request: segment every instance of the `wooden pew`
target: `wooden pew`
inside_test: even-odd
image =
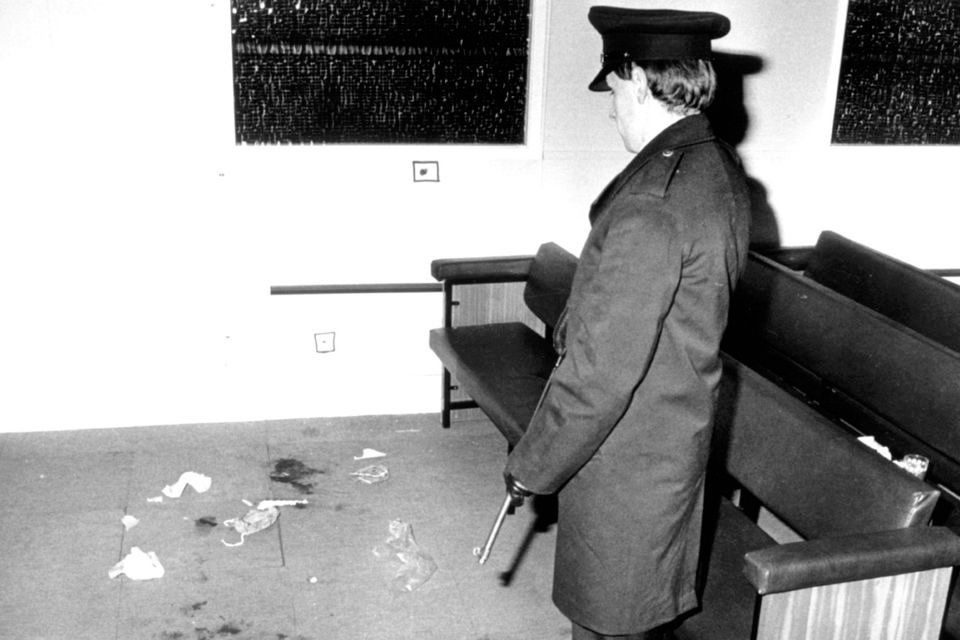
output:
[[[830,231],[824,231],[819,237],[804,271],[804,275],[845,296],[955,351],[960,352],[960,286],[931,272],[906,263]]]
[[[867,621],[893,614],[900,625],[882,637],[903,640],[936,640],[953,565],[960,561],[960,538],[943,527],[926,527],[940,492],[867,450],[794,386],[790,392],[728,353],[725,358],[712,459],[709,508],[705,515],[705,584],[702,610],[688,617],[675,632],[679,640],[789,640],[814,637],[876,637]],[[566,298],[576,259],[549,243],[531,258],[434,261],[433,274],[442,281],[461,282],[483,278],[509,277],[526,282],[525,303],[549,327],[545,337],[522,323],[511,322],[461,327],[445,326],[430,332],[430,347],[512,445],[521,437],[548,376],[554,353],[548,336]],[[732,315],[738,318],[731,347],[751,346],[744,352],[771,374],[782,361],[803,369],[782,352],[763,344],[783,339],[786,351],[815,338],[802,327],[790,327],[793,304],[811,299],[804,289],[780,282],[777,268],[819,291],[827,289],[761,257],[753,255]],[[797,531],[806,540],[778,546],[749,516],[726,499],[714,500],[727,479],[733,479],[742,490]],[[800,382],[815,382],[816,396],[833,387],[806,370]],[[830,311],[822,299],[814,311]],[[768,314],[785,312],[774,321]]]
[[[674,633],[676,640],[802,640],[817,638],[937,639],[951,577],[941,564],[960,546],[960,539],[947,529],[926,526],[939,493],[863,447],[819,412],[736,360],[727,356],[720,390],[708,489],[712,497],[721,478],[730,477],[739,489],[790,525],[805,540],[778,545],[765,535],[749,516],[724,498],[707,500],[702,609],[689,616]],[[874,633],[879,620],[884,634]]]
[[[724,346],[855,434],[870,434],[892,449],[896,458],[913,451],[931,459],[927,480],[940,487],[944,495],[933,521],[960,532],[960,369],[956,338],[960,325],[957,293],[960,288],[932,273],[905,264],[830,232],[824,232],[813,249],[785,249],[765,256],[753,255],[734,302],[731,325]],[[943,639],[960,640],[960,589],[953,589]]]
[[[805,399],[834,420],[859,435],[868,434],[890,447],[898,457],[910,452],[923,454],[932,460],[928,480],[941,484],[953,494],[960,493],[960,388],[960,354],[856,302],[827,287],[758,254],[752,254],[734,298],[724,349]]]
[[[566,303],[577,262],[576,257],[554,243],[544,243],[535,255],[462,259],[453,258],[433,260],[431,274],[442,283],[444,291],[444,326],[430,331],[429,345],[443,363],[442,380],[441,424],[448,429],[452,411],[477,407],[483,409],[512,446],[518,441],[535,409],[542,390],[557,358],[552,343],[552,331]],[[542,334],[518,318],[513,321],[454,326],[452,310],[457,304],[456,293],[463,286],[494,282],[523,282],[523,303],[527,309],[544,327]],[[470,400],[453,401],[454,386],[470,395]]]

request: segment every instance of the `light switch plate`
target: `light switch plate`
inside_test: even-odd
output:
[[[327,353],[335,351],[335,332],[314,333],[316,352],[319,353]]]
[[[436,161],[413,161],[413,178],[414,182],[439,182],[439,163]]]

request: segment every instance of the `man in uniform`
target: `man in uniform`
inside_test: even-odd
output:
[[[603,38],[603,68],[588,88],[611,92],[612,116],[627,150],[637,155],[597,198],[590,211],[591,230],[582,250],[567,307],[555,335],[561,358],[524,436],[510,454],[505,472],[508,491],[520,501],[524,495],[558,493],[559,509],[553,600],[572,623],[574,640],[593,638],[658,638],[674,619],[698,605],[696,586],[705,473],[721,367],[718,353],[732,291],[745,263],[748,248],[749,200],[746,181],[735,153],[715,137],[703,112],[714,96],[716,80],[710,60],[712,40],[729,32],[729,20],[716,13],[592,7],[588,18]]]

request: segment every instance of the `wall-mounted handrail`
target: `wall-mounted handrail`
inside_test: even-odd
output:
[[[279,285],[271,286],[270,295],[299,295],[322,294],[348,294],[371,293],[404,293],[443,292],[442,283],[372,283],[370,284],[326,284],[304,285]]]

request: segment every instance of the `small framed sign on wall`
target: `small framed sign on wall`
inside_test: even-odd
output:
[[[833,143],[870,144],[960,144],[960,0],[849,0],[832,136]]]
[[[240,144],[409,143],[521,144],[525,142],[531,0],[419,0],[415,2],[388,0],[231,0],[236,143]]]

